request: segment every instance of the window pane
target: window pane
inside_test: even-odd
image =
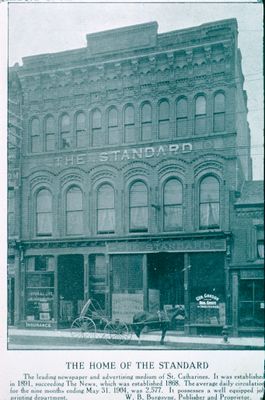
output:
[[[37,198],[37,211],[40,212],[47,212],[52,211],[52,199],[51,194],[47,189],[43,189],[38,193]]]
[[[51,151],[55,149],[55,135],[53,134],[47,134],[46,137],[46,151]]]
[[[151,122],[152,118],[152,112],[151,105],[147,103],[143,105],[142,110],[142,123],[145,122]]]
[[[196,116],[195,119],[195,133],[198,134],[202,134],[206,133],[206,116],[204,115],[200,116]]]
[[[175,179],[170,179],[166,184],[164,188],[164,203],[165,205],[169,205],[182,204],[182,185],[179,181]]]
[[[55,132],[55,122],[53,117],[48,117],[46,120],[46,132],[47,134],[51,133],[49,134],[54,134]]]
[[[264,259],[264,240],[260,240],[257,242],[257,246],[258,258],[263,259]]]
[[[146,206],[148,201],[147,194],[147,189],[145,184],[141,182],[135,182],[131,188],[130,193],[130,206]]]
[[[130,229],[133,230],[147,230],[148,224],[148,208],[146,207],[134,207],[130,209]]]
[[[179,229],[182,228],[182,206],[164,206],[164,226],[165,230]]]
[[[260,302],[264,301],[264,280],[262,279],[258,280],[254,280],[254,300],[256,301],[260,301]]]
[[[187,100],[185,99],[180,99],[177,103],[177,118],[186,117],[187,115]]]
[[[198,96],[196,100],[196,115],[199,115],[206,114],[206,101],[204,96]]]
[[[80,113],[77,115],[76,124],[76,129],[79,130],[85,130],[85,115],[84,113]]]
[[[205,204],[200,204],[200,227],[203,228],[215,228],[219,227],[219,203],[203,203]]]
[[[76,132],[76,142],[77,140],[76,144],[78,148],[86,147],[86,132],[85,130],[81,130]]]
[[[166,101],[162,101],[159,106],[159,120],[162,120],[169,119],[169,103]]]
[[[188,132],[188,122],[187,118],[178,118],[177,121],[177,135],[180,136],[187,136]]]
[[[34,135],[39,135],[40,133],[40,124],[38,119],[36,118],[34,118],[31,123],[31,133],[34,137]]]
[[[31,151],[35,153],[36,152],[40,152],[41,150],[41,145],[40,136],[32,136],[31,139]]]
[[[114,209],[110,208],[108,209],[99,209],[98,212],[98,231],[101,232],[114,232],[115,228],[115,214]]]
[[[101,114],[99,110],[95,110],[93,113],[92,118],[92,128],[101,128]]]
[[[214,131],[217,132],[223,132],[225,129],[225,114],[223,113],[216,113],[218,114],[214,114]]]
[[[134,108],[131,106],[127,106],[125,110],[125,124],[134,124]]]
[[[215,177],[209,176],[202,180],[200,187],[200,201],[202,202],[206,202],[219,201],[219,184],[218,180]]]
[[[142,125],[142,140],[148,140],[152,138],[152,124],[150,123],[145,123],[143,124]]]
[[[104,144],[104,135],[102,130],[101,128],[97,129],[92,129],[92,138],[93,146],[99,146]]]
[[[64,149],[69,148],[70,146],[70,132],[64,132],[62,133],[61,134],[61,148]]]
[[[221,112],[221,113],[225,112],[225,98],[224,94],[220,93],[219,93],[215,96],[214,101],[214,112],[217,113]]]
[[[169,121],[159,121],[159,137],[162,138],[168,138],[169,136]]]
[[[68,115],[63,115],[61,119],[61,131],[69,131],[70,129],[70,119]]]
[[[83,198],[81,190],[77,187],[72,187],[72,188],[68,190],[66,200],[66,207],[67,211],[80,210],[84,209],[83,208]]]
[[[114,208],[114,191],[111,185],[104,185],[100,187],[98,191],[98,208]]]
[[[83,212],[81,211],[68,211],[67,214],[67,233],[70,234],[79,234],[83,233]]]
[[[37,234],[51,234],[52,232],[52,214],[50,213],[43,213],[43,212],[37,214]]]
[[[125,142],[128,143],[135,142],[135,126],[133,125],[128,125],[126,126],[125,127]]]
[[[118,127],[114,126],[115,127],[109,127],[109,144],[118,144],[119,142],[119,132]]]
[[[109,120],[108,125],[109,127],[113,127],[118,125],[118,117],[117,110],[114,108],[112,108],[109,112]]]

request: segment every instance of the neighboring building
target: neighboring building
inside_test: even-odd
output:
[[[155,22],[87,35],[87,48],[24,58],[22,67],[13,67],[11,78],[19,82],[22,105],[23,135],[21,154],[21,183],[19,195],[21,229],[15,245],[17,253],[15,303],[15,323],[20,326],[49,328],[68,325],[79,312],[84,301],[91,297],[97,300],[108,317],[131,322],[133,313],[143,309],[158,310],[177,304],[185,306],[186,317],[181,328],[187,333],[219,333],[225,324],[232,325],[237,333],[235,314],[231,301],[235,287],[234,269],[230,271],[231,253],[234,249],[232,219],[234,199],[244,182],[253,179],[250,152],[250,135],[247,119],[247,98],[244,90],[240,51],[237,47],[237,22],[231,19],[158,35]]]

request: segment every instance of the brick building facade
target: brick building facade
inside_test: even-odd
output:
[[[230,262],[237,260],[232,222],[236,223],[238,203],[241,189],[245,181],[251,181],[250,133],[247,121],[247,97],[244,90],[240,51],[237,46],[237,22],[232,19],[202,25],[198,27],[161,34],[157,33],[157,26],[155,22],[87,35],[87,46],[81,49],[23,58],[23,66],[15,66],[10,69],[9,98],[20,97],[23,139],[19,145],[19,177],[13,234],[10,226],[10,259],[13,264],[14,286],[14,323],[20,326],[50,328],[68,326],[88,298],[95,298],[109,317],[131,322],[135,311],[165,309],[177,304],[185,307],[185,317],[178,328],[188,333],[219,332],[226,323],[238,334],[239,317],[234,308],[238,298],[238,285]]]

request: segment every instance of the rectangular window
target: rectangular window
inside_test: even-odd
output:
[[[215,203],[211,202],[210,203],[206,203],[200,204],[200,228],[204,229],[211,228],[218,228],[219,226],[219,203]]]
[[[76,211],[67,211],[67,233],[70,234],[79,234],[83,233],[83,211],[78,210]]]
[[[127,143],[131,143],[135,142],[135,125],[133,124],[131,125],[125,125],[125,142]]]
[[[146,206],[140,206],[138,207],[131,207],[130,212],[130,230],[133,231],[147,231],[148,229],[148,207]]]
[[[51,235],[52,229],[52,214],[49,212],[39,212],[37,215],[37,234],[40,235]]]
[[[195,133],[198,134],[205,134],[206,132],[206,115],[196,115],[195,118]]]
[[[176,206],[173,205],[169,206],[164,206],[164,229],[169,231],[170,230],[181,229],[182,227],[182,206],[174,205]]]
[[[82,148],[86,147],[86,134],[85,130],[78,130],[76,133],[77,136],[76,137],[77,143],[76,144],[78,148]]]
[[[178,118],[177,121],[177,135],[180,136],[187,136],[188,126],[188,121],[186,117],[184,118]]]
[[[138,291],[142,291],[143,287],[142,257],[141,255],[112,255],[113,280],[113,293],[137,293]]]
[[[47,151],[51,151],[55,150],[55,135],[53,134],[47,134],[46,137],[46,149]]]
[[[151,122],[147,122],[142,124],[142,140],[150,140],[152,136],[152,124]]]
[[[170,127],[169,120],[164,120],[166,121],[159,121],[159,138],[164,139],[169,138]]]
[[[109,144],[118,144],[119,142],[119,130],[117,126],[113,126],[115,127],[109,127]]]
[[[89,279],[90,297],[94,300],[96,300],[95,304],[96,308],[98,306],[99,310],[106,310],[106,301],[105,294],[106,290],[107,274],[106,260],[105,255],[98,254],[96,255],[89,255]]]
[[[240,279],[239,300],[239,321],[241,326],[250,327],[264,327],[264,279],[258,279],[250,280],[248,279],[244,280]]]

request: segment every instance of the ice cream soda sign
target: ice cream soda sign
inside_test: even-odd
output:
[[[196,297],[197,304],[197,308],[214,309],[218,309],[219,307],[219,297],[216,296],[212,294],[206,293],[202,295]]]

